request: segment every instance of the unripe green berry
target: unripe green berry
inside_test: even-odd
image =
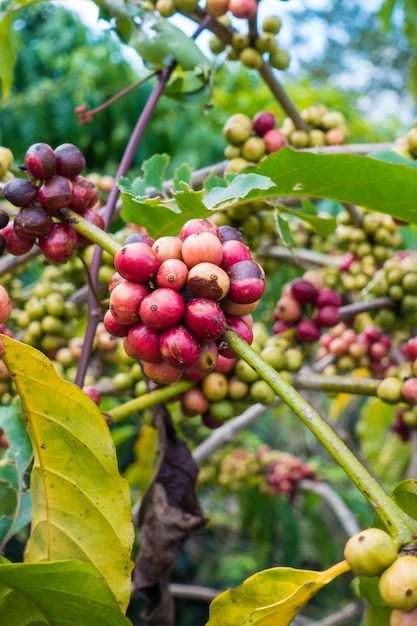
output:
[[[269,57],[269,61],[270,65],[276,69],[281,70],[285,70],[289,67],[290,61],[290,57],[287,51],[281,48],[277,47],[277,49],[272,52]]]
[[[402,392],[403,382],[398,378],[394,376],[389,376],[384,379],[378,384],[377,391],[377,397],[383,401],[389,404],[396,404],[401,401],[402,397]]]
[[[250,47],[246,47],[239,53],[239,58],[243,65],[249,68],[254,69],[260,69],[263,63],[263,59],[261,53],[254,48]]]
[[[391,608],[401,610],[408,611],[414,609],[417,605],[417,557],[409,555],[396,559],[386,570],[382,572],[379,582],[379,591],[384,602]]]
[[[276,15],[269,15],[264,18],[261,26],[263,31],[266,32],[276,34],[279,32],[282,26],[282,22],[280,17]]]
[[[344,551],[344,557],[350,566],[353,572],[359,575],[370,577],[377,576],[392,564],[397,558],[397,545],[390,535],[381,529],[375,528],[369,528],[354,535],[346,543]]]

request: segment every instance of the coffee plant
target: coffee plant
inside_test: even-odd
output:
[[[347,538],[335,537],[337,562],[309,554],[302,563],[268,556],[225,591],[182,585],[183,595],[210,599],[206,626],[281,625],[308,623],[309,607],[329,589],[323,624],[360,623],[366,626],[402,626],[417,623],[417,506],[416,502],[417,376],[416,127],[383,147],[349,144],[349,119],[319,101],[299,111],[279,81],[292,59],[279,40],[284,23],[277,11],[261,17],[257,0],[178,0],[95,2],[119,39],[139,52],[148,73],[140,84],[153,80],[151,93],[132,130],[116,175],[98,173],[68,136],[51,146],[41,136],[19,159],[11,146],[0,146],[0,546],[0,612],[4,625],[110,625],[145,624],[163,626],[176,625],[174,574],[186,547],[208,526],[216,527],[216,497],[223,498],[223,527],[236,527],[239,506],[249,535],[272,525],[265,517],[265,502],[301,516],[302,533],[311,534],[307,495],[321,498],[336,516]],[[143,163],[140,176],[130,174],[133,159],[160,97],[167,95],[186,100],[197,95],[202,109],[209,105],[218,66],[234,62],[260,76],[271,90],[271,106],[251,116],[237,109],[221,127],[225,161],[197,172],[186,163],[167,180],[168,154],[154,154]],[[0,15],[2,97],[9,97],[16,54],[12,27],[35,0],[5,2]],[[270,420],[293,433],[295,420],[313,442],[314,455],[275,447]],[[347,500],[338,494],[339,469],[359,494],[367,511],[359,523]],[[75,112],[81,125],[89,124],[97,112],[81,102]],[[209,60],[194,41],[204,31],[210,33],[209,48],[216,61]],[[168,18],[178,15],[195,25],[190,37]],[[220,571],[222,555],[218,550],[210,562]],[[400,467],[391,481],[385,473],[391,464]],[[345,607],[334,599],[339,590],[350,602]],[[250,427],[256,423],[261,430],[250,438]],[[352,428],[348,416],[359,413]]]

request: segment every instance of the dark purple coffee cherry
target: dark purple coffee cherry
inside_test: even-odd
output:
[[[10,219],[9,215],[5,210],[1,209],[0,210],[0,229],[4,228],[9,223],[9,219]]]
[[[241,232],[235,228],[229,225],[223,225],[218,227],[219,238],[222,243],[226,241],[232,240],[236,240],[242,242],[243,242],[243,237]]]
[[[0,257],[5,252],[6,248],[6,239],[2,236],[0,234]]]
[[[52,219],[48,212],[41,205],[29,205],[21,209],[16,216],[13,223],[15,233],[23,239],[33,240],[45,236],[51,231],[53,223]]]
[[[56,173],[57,161],[54,151],[49,144],[43,143],[35,143],[29,147],[25,154],[24,160],[28,173],[36,179],[45,180]]]
[[[54,175],[44,182],[39,189],[38,193],[38,197],[42,205],[46,208],[55,211],[70,206],[72,197],[72,185],[70,180],[66,177],[58,175]]]
[[[33,201],[37,194],[38,188],[33,182],[27,179],[19,178],[15,178],[8,181],[5,185],[3,191],[5,199],[15,206],[22,207],[29,205]]]
[[[82,153],[74,144],[68,143],[63,143],[54,150],[57,162],[57,173],[68,178],[73,178],[82,173],[86,163],[84,155]]]

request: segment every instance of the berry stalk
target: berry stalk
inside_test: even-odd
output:
[[[325,376],[321,374],[317,374],[312,372],[298,372],[292,375],[291,379],[294,386],[298,388],[333,393],[349,393],[357,395],[373,396],[377,396],[377,390],[380,380],[372,379],[351,378],[344,376]]]
[[[82,217],[82,216],[68,208],[60,210],[60,216],[63,221],[68,224],[78,233],[89,239],[92,242],[96,244],[113,256],[117,253],[121,246],[113,237],[102,229],[96,226]]]
[[[164,403],[170,400],[176,396],[196,386],[197,382],[182,380],[172,385],[168,385],[157,389],[147,394],[131,400],[106,412],[112,423],[121,421],[129,417],[133,414],[144,410],[160,403]]]
[[[390,534],[397,539],[399,543],[405,544],[409,542],[411,537],[416,531],[416,524],[388,495],[326,422],[321,417],[284,378],[269,365],[244,341],[230,329],[226,329],[223,334],[223,338],[235,352],[253,368],[262,379],[266,381],[275,392],[295,413],[310,430],[344,471],[366,499],[373,509],[380,517]]]

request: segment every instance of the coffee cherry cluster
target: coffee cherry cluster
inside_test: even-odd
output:
[[[74,336],[77,320],[81,313],[80,309],[69,299],[76,288],[69,282],[62,283],[43,280],[34,286],[32,291],[23,304],[22,308],[15,308],[13,312],[13,320],[20,331],[19,335],[24,342],[35,347],[39,348],[47,354],[53,356],[57,350],[65,345]]]
[[[266,155],[277,151],[288,144],[287,140],[281,132],[276,127],[276,119],[274,113],[267,111],[261,111],[255,115],[252,119],[245,113],[235,113],[226,120],[222,131],[224,139],[228,142],[224,152],[225,156],[229,161],[226,167],[226,172],[238,173],[243,169],[251,164],[258,162]]]
[[[415,253],[406,251],[398,251],[384,263],[360,294],[365,301],[385,296],[392,299],[392,306],[381,309],[373,314],[374,322],[385,330],[404,330],[404,326],[413,327],[417,322],[417,257]]]
[[[98,199],[98,189],[94,184],[81,174],[85,166],[85,158],[79,149],[73,144],[65,143],[54,149],[46,143],[36,143],[29,147],[24,156],[25,168],[28,178],[12,178],[3,187],[4,199],[20,209],[12,221],[0,229],[0,248],[14,255],[26,254],[36,242],[47,260],[53,263],[62,263],[72,257],[78,246],[90,243],[86,238],[79,236],[73,228],[67,224],[58,221],[61,209],[69,208],[102,229],[104,223],[100,215],[94,208]]]
[[[209,45],[212,52],[217,55],[227,50],[227,59],[235,61],[239,60],[246,67],[253,69],[259,69],[264,62],[268,62],[274,69],[285,70],[290,66],[290,56],[287,50],[278,45],[277,36],[283,25],[278,15],[269,15],[262,20],[260,31],[253,35],[249,31],[245,33],[240,30],[233,30],[230,45],[226,45],[222,39],[215,35],[210,38]],[[256,9],[256,3],[252,0],[231,0],[229,10],[232,16],[240,18],[246,18],[247,8]],[[225,25],[230,26],[228,15],[220,15],[220,19]],[[213,6],[216,0],[209,0]]]
[[[233,451],[216,453],[212,458],[209,467],[202,467],[200,475],[200,481],[205,484],[209,484],[213,481],[225,488],[237,491],[248,486],[255,488],[262,493],[268,494],[272,496],[283,495],[292,500],[296,493],[299,482],[304,479],[317,480],[317,474],[313,467],[292,454],[273,449],[267,445],[261,445],[258,449],[253,450],[236,447]]]
[[[291,146],[299,149],[309,147],[313,147],[329,145],[339,145],[345,143],[348,135],[348,131],[346,125],[346,120],[343,114],[337,111],[329,110],[324,104],[316,104],[304,109],[299,113],[311,129],[308,132],[303,130],[297,129],[292,119],[288,117],[284,118],[280,130],[288,140]]]
[[[392,341],[389,335],[383,333],[381,329],[373,325],[367,325],[362,332],[358,332],[343,322],[338,324],[320,337],[318,349],[316,355],[317,360],[330,360],[329,365],[324,368],[323,373],[330,375],[355,371],[360,368],[366,368],[374,376],[381,378],[395,362],[391,354]]]
[[[342,298],[338,292],[330,288],[323,287],[320,276],[314,272],[306,272],[303,277],[294,280],[285,286],[273,312],[273,331],[276,335],[293,327],[297,339],[301,342],[313,343],[319,340],[323,328],[329,328],[337,325],[339,321],[339,309],[342,304]]]
[[[179,380],[185,374],[198,379],[203,378],[215,368],[219,354],[233,359],[237,355],[221,337],[227,325],[250,344],[253,338],[251,313],[255,310],[265,289],[265,277],[261,266],[253,260],[249,249],[239,239],[238,233],[232,229],[222,229],[206,219],[191,219],[183,226],[178,236],[161,237],[154,241],[146,235],[135,234],[125,242],[114,258],[115,274],[109,284],[109,309],[104,318],[105,328],[110,334],[124,338],[124,350],[132,357],[142,362],[144,373],[152,380],[160,384],[170,384]]]

